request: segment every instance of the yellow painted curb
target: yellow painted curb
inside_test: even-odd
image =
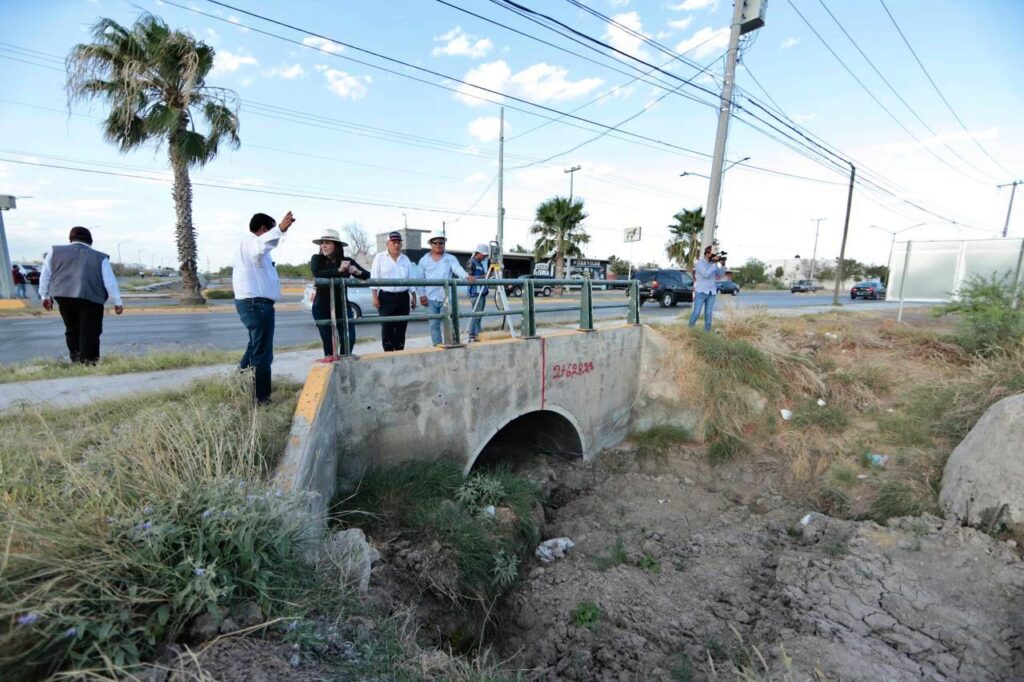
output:
[[[29,307],[28,303],[23,299],[0,299],[0,310],[22,310]]]
[[[307,423],[312,424],[326,391],[333,365],[325,363],[313,365],[308,375],[302,391],[299,397],[294,414],[295,418],[303,417]]]

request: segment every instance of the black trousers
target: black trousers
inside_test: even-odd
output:
[[[77,363],[93,364],[99,360],[100,350],[100,341],[104,312],[104,305],[83,299],[66,297],[55,297],[65,328],[65,335],[71,361]]]
[[[380,303],[379,313],[381,316],[406,315],[410,314],[410,292],[392,292],[380,291],[378,296]],[[382,344],[384,352],[399,351],[404,350],[406,335],[407,322],[387,322],[382,324]]]

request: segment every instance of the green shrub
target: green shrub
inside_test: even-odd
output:
[[[623,564],[627,561],[627,554],[623,540],[617,537],[615,544],[607,554],[594,557],[594,563],[596,568],[601,571],[605,571],[616,566]]]
[[[709,444],[708,453],[709,461],[713,464],[724,464],[747,450],[747,446],[743,441],[736,437],[729,435],[721,435]]]
[[[813,426],[831,433],[841,433],[849,426],[849,420],[846,410],[840,407],[832,406],[819,406],[813,400],[795,408],[791,422],[797,426]]]
[[[641,569],[654,573],[660,573],[661,569],[659,562],[650,554],[644,554],[639,563]]]
[[[570,614],[570,620],[572,624],[581,627],[592,629],[597,625],[600,620],[602,612],[600,607],[596,603],[588,601],[578,602]]]
[[[937,512],[936,497],[934,489],[913,482],[896,479],[890,479],[883,482],[870,506],[869,517],[882,524],[890,518],[905,516],[918,516],[926,512]]]
[[[990,278],[972,277],[961,291],[961,301],[946,304],[937,309],[936,314],[941,315],[957,313],[961,316],[954,340],[967,351],[984,356],[1019,350],[1024,339],[1024,309],[1012,307],[1013,287],[1009,273],[1001,277],[993,273]]]
[[[232,299],[234,298],[234,294],[233,290],[227,289],[207,289],[203,291],[203,296],[208,300],[221,300]]]
[[[657,425],[647,430],[633,434],[632,439],[638,446],[636,455],[638,459],[645,460],[653,459],[664,460],[667,456],[668,450],[675,445],[693,441],[692,435],[686,428],[669,425]]]

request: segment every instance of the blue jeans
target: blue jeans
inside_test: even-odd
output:
[[[476,339],[480,332],[483,318],[476,317],[471,320],[469,327],[469,335],[470,339]],[[473,310],[476,312],[480,312],[485,309],[487,298],[487,292],[477,298],[477,295],[473,295],[474,305]]]
[[[443,344],[442,323],[443,319],[432,319],[430,322],[430,331],[432,343],[434,346]],[[441,313],[444,305],[443,301],[432,300],[428,299],[426,308],[428,313],[435,314]]]
[[[27,298],[26,287],[26,283],[22,283],[15,285],[16,289],[16,298]]]
[[[716,299],[716,294],[699,292],[695,294],[692,312],[689,321],[689,326],[694,327],[700,314],[702,306],[704,310],[704,327],[705,331],[710,331],[712,324],[712,314]]]
[[[265,298],[237,299],[235,305],[242,322],[248,331],[249,341],[239,366],[243,370],[254,367],[255,381],[255,399],[257,403],[269,402],[271,393],[271,367],[273,359],[273,341],[275,322],[274,301]]]

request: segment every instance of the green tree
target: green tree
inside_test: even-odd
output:
[[[733,280],[740,286],[745,288],[767,283],[770,279],[766,273],[767,265],[758,259],[750,258],[746,263],[738,268],[732,270]]]
[[[538,236],[533,250],[537,259],[555,258],[555,277],[560,279],[564,277],[565,257],[583,257],[580,245],[589,243],[590,237],[580,224],[589,216],[584,212],[584,201],[579,198],[573,199],[571,203],[568,199],[556,196],[540,204],[536,211],[535,222],[530,229],[530,233]]]
[[[609,257],[609,271],[618,277],[622,276],[626,276],[630,273],[631,265],[629,261],[621,259],[614,255]]]
[[[853,259],[844,259],[843,264],[843,275],[844,279],[863,280],[866,274],[867,266]],[[838,263],[838,259],[836,259],[837,265]]]
[[[785,276],[784,275],[784,268],[781,266],[777,266],[774,271],[774,277],[780,279]]]
[[[107,103],[109,111],[102,125],[105,138],[123,153],[151,144],[158,147],[165,142],[173,175],[173,195],[176,213],[176,240],[182,280],[182,303],[199,304],[204,302],[198,277],[196,236],[192,218],[192,188],[188,172],[191,167],[201,167],[216,157],[222,142],[239,147],[237,107],[237,95],[229,90],[208,86],[205,80],[214,65],[214,49],[185,32],[170,29],[162,19],[143,13],[129,29],[110,18],[101,18],[92,28],[92,42],[76,45],[66,58],[68,102],[99,99]],[[198,130],[200,122],[205,124],[205,133]]]
[[[667,226],[672,236],[666,246],[666,254],[670,260],[674,261],[686,270],[691,270],[700,253],[701,238],[704,222],[703,206],[693,210],[684,209],[673,216],[675,222]]]
[[[517,243],[510,253],[525,254],[529,253],[527,248]]]
[[[888,266],[882,265],[873,265],[865,268],[865,278],[869,279],[882,281],[888,283],[889,271]]]

